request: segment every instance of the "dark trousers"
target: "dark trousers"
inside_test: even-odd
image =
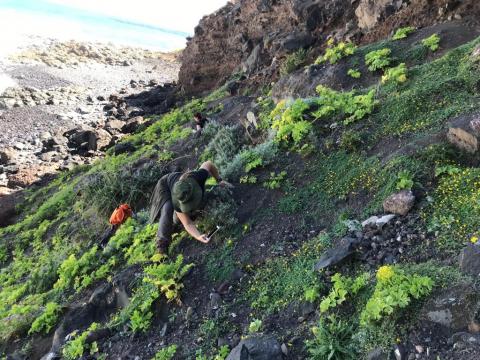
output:
[[[173,204],[171,200],[167,200],[162,207],[160,214],[158,226],[157,237],[157,248],[161,251],[165,252],[169,245],[172,239],[172,234],[176,226],[179,222],[178,218],[174,214]]]

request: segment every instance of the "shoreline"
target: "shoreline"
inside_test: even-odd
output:
[[[113,143],[123,136],[122,127],[131,120],[129,114],[139,114],[141,109],[121,109],[112,111],[111,93],[123,97],[136,94],[167,84],[176,82],[180,65],[176,58],[176,54],[155,52],[149,50],[107,44],[45,39],[43,42],[18,47],[15,52],[1,55],[0,60],[0,152],[0,196],[25,188],[47,174],[76,165],[91,162],[102,154],[101,148]],[[82,131],[88,131],[95,134],[99,143],[86,151],[72,148],[71,133],[77,133]]]

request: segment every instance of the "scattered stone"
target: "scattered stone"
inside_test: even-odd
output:
[[[231,351],[226,360],[283,360],[283,354],[280,343],[272,336],[256,336],[241,340],[239,344]]]
[[[385,212],[391,213],[404,216],[410,211],[413,206],[415,201],[415,197],[410,190],[403,190],[399,192],[394,194],[386,198],[383,203],[383,207]]]
[[[281,350],[284,355],[284,356],[288,356],[288,352],[289,353],[287,345],[284,343],[282,343],[281,348]]]
[[[12,163],[15,159],[17,155],[17,151],[12,148],[6,148],[2,150],[0,150],[0,165],[6,165]]]

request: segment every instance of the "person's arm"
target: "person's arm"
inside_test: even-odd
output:
[[[210,161],[205,161],[199,168],[207,170],[210,175],[210,176],[214,177],[218,184],[229,188],[233,188],[233,185],[226,181],[222,179],[216,166]]]
[[[200,233],[200,232],[191,219],[188,215],[184,213],[176,212],[178,218],[184,227],[187,232],[194,238],[199,241],[203,243],[207,243],[211,240],[209,239],[208,239],[207,235]]]
[[[202,128],[197,122],[196,126],[196,130],[198,131],[201,131],[202,129]]]
[[[206,161],[199,167],[202,169],[203,169],[207,170],[210,175],[210,176],[214,177],[214,178],[218,183],[222,181],[222,179],[219,174],[217,167],[210,161]]]

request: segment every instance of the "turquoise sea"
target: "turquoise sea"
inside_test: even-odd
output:
[[[102,42],[109,42],[120,45],[134,46],[164,51],[170,51],[184,47],[188,33],[162,28],[160,23],[156,26],[129,21],[124,19],[106,16],[102,14],[78,9],[46,0],[0,0],[0,15],[5,14],[18,17],[19,19],[30,18],[41,24],[48,26],[54,38],[57,31],[60,38],[66,37],[64,33],[74,33],[77,39]],[[42,26],[30,25],[31,32],[37,32],[41,35],[45,32]],[[15,26],[20,30],[24,27],[28,27],[29,24],[22,24],[20,20]],[[54,27],[58,22],[58,28]]]

